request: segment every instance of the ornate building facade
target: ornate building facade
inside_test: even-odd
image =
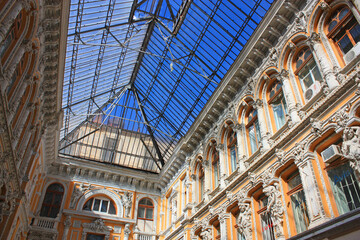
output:
[[[266,15],[186,135],[178,144],[170,160],[158,174],[138,171],[69,157],[58,153],[59,132],[62,117],[61,102],[69,6],[68,1],[52,0],[6,0],[0,2],[0,89],[1,93],[0,120],[0,239],[112,239],[116,240],[195,239],[322,239],[358,239],[360,234],[360,3],[356,0],[312,1],[279,0],[274,2]]]

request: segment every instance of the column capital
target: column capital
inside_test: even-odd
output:
[[[320,41],[320,35],[318,33],[314,32],[313,31],[309,37],[308,37],[307,41],[310,46],[314,46],[316,44],[320,43],[321,39]]]

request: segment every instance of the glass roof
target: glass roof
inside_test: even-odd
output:
[[[245,1],[225,0],[144,0],[140,1],[112,0],[72,0],[70,7],[62,106],[64,111],[64,122],[61,131],[60,154],[152,172],[159,172],[171,155],[177,143],[186,133],[232,64],[271,5],[271,0]]]

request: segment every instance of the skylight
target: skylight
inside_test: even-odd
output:
[[[138,1],[110,0],[71,0],[63,95],[64,124],[61,133],[60,154],[116,165],[153,172],[159,172],[164,163],[168,161],[177,143],[186,133],[232,64],[271,5],[272,1],[263,0],[253,1],[150,0]]]

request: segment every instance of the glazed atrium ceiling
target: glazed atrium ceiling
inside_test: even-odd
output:
[[[137,0],[133,1],[121,0],[71,0],[70,6],[62,103],[64,118],[60,135],[59,156],[77,158],[151,172],[158,173],[171,156],[177,144],[185,135],[233,63],[272,4],[272,0]]]

